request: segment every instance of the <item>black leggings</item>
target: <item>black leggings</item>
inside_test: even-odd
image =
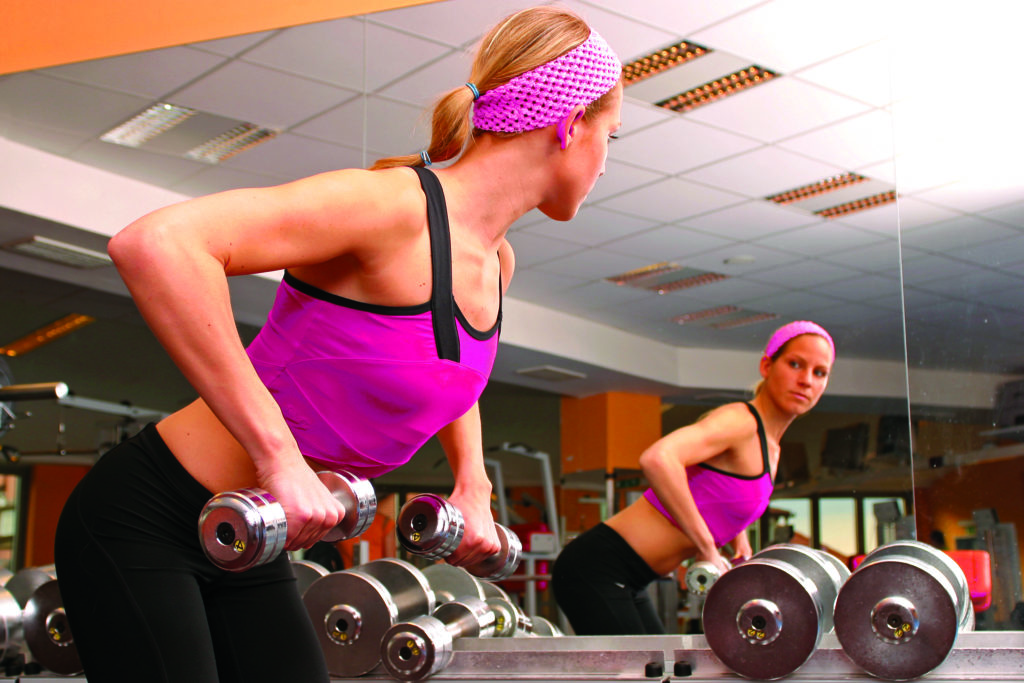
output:
[[[104,455],[77,486],[63,509],[56,534],[56,570],[69,624],[89,683],[131,682],[174,683],[241,683],[294,681],[304,683],[326,683],[329,679],[323,654],[299,593],[286,552],[269,564],[236,574],[218,569],[206,558],[199,544],[197,525],[200,511],[212,494],[187,473],[163,442],[153,424]]]
[[[576,635],[637,635],[666,633],[646,588],[659,577],[619,534],[603,522],[572,540],[562,549],[552,569],[552,587],[558,605],[568,619]]]

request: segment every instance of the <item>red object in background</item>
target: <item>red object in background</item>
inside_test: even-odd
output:
[[[983,550],[951,550],[946,552],[964,571],[975,612],[983,611],[991,607],[992,597],[991,559],[988,552]]]
[[[849,562],[849,569],[852,571],[856,570],[859,565],[864,559],[866,556],[866,554],[858,554],[850,557]]]
[[[511,525],[507,527],[518,536],[522,544],[522,551],[530,551],[533,533],[551,533],[549,528],[544,522],[531,522],[522,524]],[[510,593],[520,593],[525,592],[526,584],[522,581],[506,580],[498,583],[504,590]],[[537,574],[547,574],[549,569],[548,560],[536,561],[535,570]],[[521,562],[512,576],[523,575],[526,569],[525,562]],[[536,581],[536,590],[545,590],[549,582],[545,580]]]

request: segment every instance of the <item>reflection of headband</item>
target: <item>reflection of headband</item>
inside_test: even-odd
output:
[[[764,350],[764,357],[771,359],[783,345],[795,337],[805,334],[815,334],[823,338],[828,344],[832,352],[833,361],[836,355],[833,340],[827,331],[819,325],[810,321],[794,321],[779,328],[773,333]]]
[[[489,131],[515,133],[547,127],[563,120],[576,105],[588,105],[612,89],[621,79],[622,66],[614,51],[596,31],[591,31],[590,36],[581,44],[559,57],[513,78],[500,86],[479,94],[474,104],[473,123],[476,128]]]

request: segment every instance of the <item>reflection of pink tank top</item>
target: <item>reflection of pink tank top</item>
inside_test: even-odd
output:
[[[501,313],[491,330],[480,332],[471,327],[455,303],[452,292],[451,252],[446,207],[440,185],[431,171],[416,168],[427,199],[433,273],[432,300],[418,306],[396,307],[367,304],[326,293],[286,273],[265,325],[247,350],[259,375],[277,401],[303,455],[330,468],[343,468],[368,478],[383,474],[408,461],[435,432],[467,412],[476,403],[488,380],[496,354]]]
[[[773,491],[765,430],[760,417],[753,405],[746,403],[748,408],[756,419],[763,460],[763,470],[760,475],[747,476],[726,472],[703,463],[686,468],[688,484],[695,503],[719,547],[731,542],[745,529],[762,515],[767,508]],[[647,489],[643,496],[674,525],[678,524],[665,508],[652,489]]]

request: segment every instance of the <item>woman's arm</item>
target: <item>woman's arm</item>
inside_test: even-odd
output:
[[[485,469],[483,459],[481,422],[478,403],[474,405],[468,412],[437,433],[455,477],[455,484],[449,500],[463,515],[465,523],[465,535],[457,550],[448,560],[452,565],[471,565],[481,561],[497,552],[500,548],[491,511],[491,500],[492,486]]]
[[[337,172],[271,188],[237,190],[186,201],[148,214],[112,237],[108,250],[145,320],[181,371],[254,461],[259,485],[275,494],[289,516],[287,548],[307,547],[340,520],[343,510],[306,465],[275,401],[257,376],[238,335],[230,303],[227,277],[321,262],[345,253],[359,252],[379,222],[370,220],[376,194],[367,172]],[[339,221],[356,228],[340,230]]]
[[[730,559],[733,563],[749,560],[753,553],[747,530],[743,530],[731,543],[733,551],[733,555]]]
[[[739,404],[731,404],[717,409],[698,422],[676,430],[656,442],[640,456],[640,466],[661,502],[685,534],[690,538],[697,550],[697,559],[713,562],[725,572],[730,566],[719,552],[713,536],[695,503],[688,485],[686,468],[731,450],[756,434],[756,424],[752,416]]]

